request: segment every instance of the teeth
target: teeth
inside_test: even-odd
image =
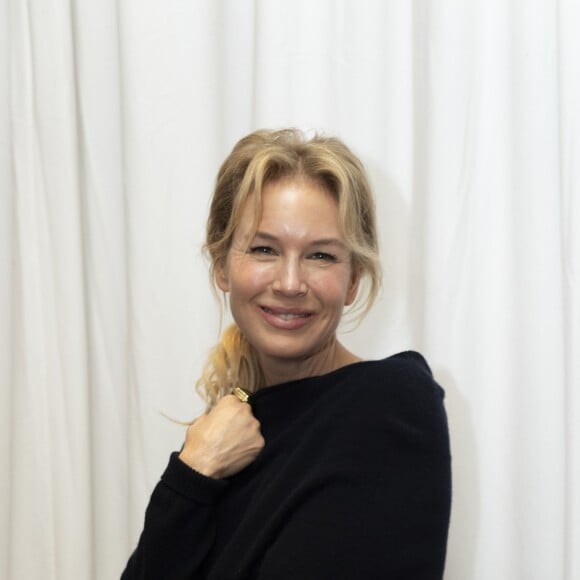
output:
[[[264,308],[264,310],[273,315],[281,319],[286,321],[291,320],[298,318],[308,317],[308,314],[294,313],[279,313],[267,308]]]
[[[278,314],[277,316],[282,319],[285,320],[291,320],[297,318],[302,317],[305,315],[295,314]]]

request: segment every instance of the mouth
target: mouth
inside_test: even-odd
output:
[[[297,331],[310,325],[316,314],[312,311],[295,308],[294,309],[273,307],[260,305],[260,311],[265,322],[272,328],[282,331]]]
[[[272,308],[264,306],[260,306],[261,310],[268,315],[276,317],[284,321],[290,321],[298,319],[306,319],[312,316],[312,313],[308,311],[296,309],[286,309]]]

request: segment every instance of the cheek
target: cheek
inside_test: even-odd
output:
[[[272,277],[272,267],[265,264],[255,264],[245,261],[231,265],[230,274],[230,292],[233,294],[250,294],[262,290],[271,283]]]
[[[309,286],[313,292],[325,302],[342,308],[348,296],[350,285],[350,277],[348,273],[338,275],[332,272],[320,272],[315,275],[312,275],[309,280]]]

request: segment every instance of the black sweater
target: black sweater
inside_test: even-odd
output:
[[[253,412],[260,423],[266,445],[254,463],[226,481],[206,478],[182,463],[174,453],[150,500],[140,541],[121,579],[214,580],[245,579],[268,580],[431,580],[442,579],[448,527],[451,489],[449,444],[442,389],[435,383],[424,359],[418,353],[406,352],[378,361],[356,363],[327,374],[265,388],[249,397]]]

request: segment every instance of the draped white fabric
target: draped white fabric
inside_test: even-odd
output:
[[[580,576],[580,51],[580,4],[572,0],[293,0],[122,0],[0,0],[0,577],[12,580],[116,579],[138,538],[147,499],[169,456],[180,445],[184,431],[161,414],[188,421],[202,410],[192,387],[206,353],[218,334],[220,308],[212,297],[200,251],[212,182],[220,162],[237,139],[254,128],[289,126],[320,129],[343,138],[365,161],[376,191],[386,276],[381,300],[359,328],[342,339],[360,355],[375,359],[409,347],[423,351],[446,390],[454,461],[454,500],[446,579],[451,580],[578,580]]]

